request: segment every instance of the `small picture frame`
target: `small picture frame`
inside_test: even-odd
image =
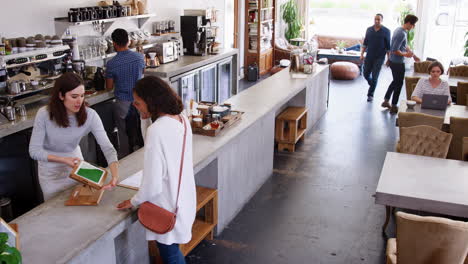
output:
[[[85,161],[81,161],[72,171],[70,175],[70,178],[96,189],[100,190],[103,186],[108,173],[106,169],[91,164]]]
[[[17,231],[5,221],[1,218],[0,219],[0,233],[7,233],[8,235],[8,239],[7,244],[11,247],[16,247],[18,250],[19,248],[19,239]]]

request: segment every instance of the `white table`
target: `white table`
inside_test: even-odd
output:
[[[398,153],[388,152],[386,156],[375,195],[375,203],[385,205],[387,210],[386,220],[382,228],[384,234],[389,221],[392,208],[396,207],[468,218],[468,162]]]
[[[455,117],[468,118],[468,106],[462,105],[457,105],[453,104],[447,107],[446,111],[441,110],[425,109],[421,108],[421,104],[419,104],[415,105],[414,109],[408,109],[406,104],[406,100],[402,100],[400,103],[399,110],[401,112],[411,112],[422,113],[430,115],[444,117],[444,125],[448,128],[449,128],[450,122],[450,117]]]

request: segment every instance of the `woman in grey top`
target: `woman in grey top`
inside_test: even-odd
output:
[[[422,103],[422,98],[424,94],[447,95],[448,97],[448,104],[451,105],[451,100],[450,87],[447,81],[441,79],[440,77],[444,72],[444,68],[442,64],[437,61],[433,61],[428,68],[428,72],[431,76],[428,78],[421,78],[418,82],[412,94],[411,99],[416,102],[420,104]]]
[[[44,196],[44,200],[48,200],[60,192],[77,183],[70,179],[69,175],[73,167],[83,158],[79,144],[82,137],[92,132],[103,152],[109,165],[112,176],[112,181],[103,188],[109,189],[116,185],[118,178],[118,161],[116,151],[109,140],[102,124],[102,121],[94,110],[86,106],[84,99],[85,89],[81,77],[73,73],[66,73],[56,80],[49,104],[39,110],[36,116],[30,143],[29,147],[29,151],[32,158],[38,161],[38,171],[41,188]]]

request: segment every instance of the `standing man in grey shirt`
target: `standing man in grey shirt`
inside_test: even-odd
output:
[[[416,23],[419,19],[415,16],[410,14],[405,17],[403,26],[396,29],[393,33],[391,43],[389,63],[392,72],[393,80],[389,86],[385,95],[384,100],[382,107],[390,108],[390,113],[395,114],[398,112],[398,104],[399,98],[403,84],[404,80],[405,70],[404,57],[410,58],[413,57],[416,62],[420,61],[420,60],[407,45],[407,32],[414,28]],[[390,106],[389,100],[393,93],[392,102]]]

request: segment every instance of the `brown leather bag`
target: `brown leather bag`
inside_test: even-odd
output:
[[[147,201],[140,205],[138,212],[138,218],[141,224],[146,228],[155,233],[164,234],[170,231],[174,228],[176,222],[176,218],[178,207],[178,203],[181,180],[183,168],[184,155],[186,142],[186,137],[187,129],[185,120],[181,115],[180,117],[184,125],[184,135],[179,175],[179,179],[175,211],[176,212],[171,212],[148,201]]]

